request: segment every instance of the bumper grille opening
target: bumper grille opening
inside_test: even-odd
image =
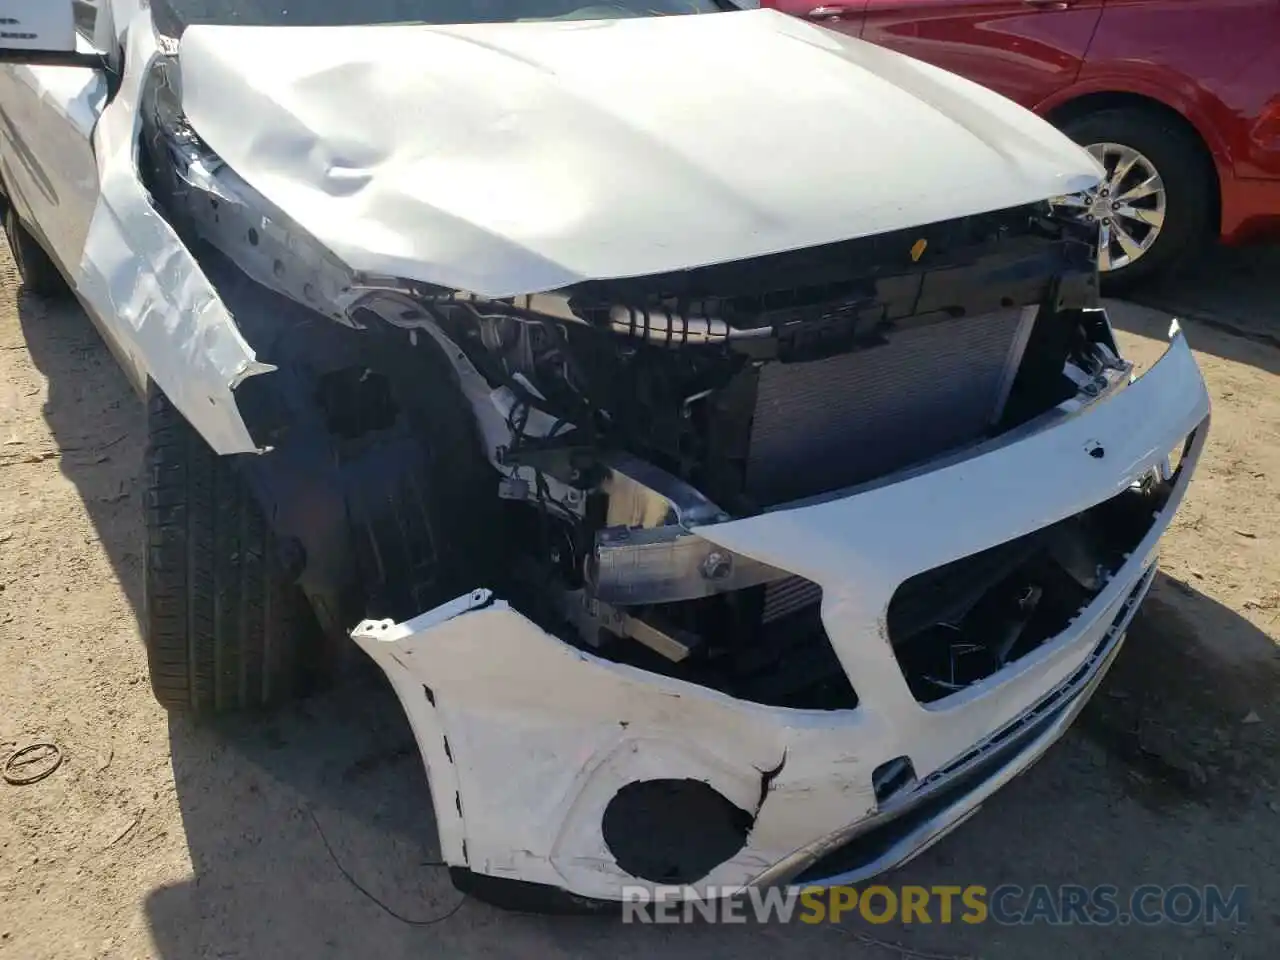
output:
[[[858,698],[834,652],[821,619],[821,587],[801,577],[794,577],[716,597],[652,605],[632,611],[702,639],[693,656],[675,663],[638,644],[623,639],[609,640],[596,651],[607,658],[716,689],[737,698],[766,705],[803,709],[843,710],[857,707]]]
[[[1083,664],[1071,676],[1022,715],[973,748],[919,782],[891,793],[879,805],[880,821],[815,862],[792,880],[792,884],[854,883],[895,867],[914,851],[911,836],[923,826],[947,820],[950,807],[953,823],[957,806],[1033,742],[1091,694],[1095,681],[1117,650],[1119,632],[1151,584],[1155,571],[1150,571],[1133,588],[1106,633]],[[901,757],[877,767],[876,774],[901,762]]]
[[[1060,634],[1096,597],[1145,536],[1168,500],[1179,474],[1164,478],[1154,474],[1140,485],[1047,528],[922,573],[902,583],[890,601],[887,620],[890,640],[909,686],[920,702],[936,702],[990,675]]]

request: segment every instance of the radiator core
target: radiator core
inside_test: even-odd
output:
[[[981,439],[998,419],[1035,318],[1035,306],[944,320],[893,332],[882,345],[811,362],[767,364],[761,369],[747,462],[746,491],[756,502],[768,506],[860,484]]]

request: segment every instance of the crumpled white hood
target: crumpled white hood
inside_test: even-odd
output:
[[[184,108],[197,133],[244,179],[356,270],[405,277],[493,296],[551,290],[579,281],[663,272],[854,238],[1033,201],[1086,188],[1099,177],[1095,161],[1046,123],[994,93],[927,65],[770,11],[602,21],[336,28],[190,27],[180,49]]]

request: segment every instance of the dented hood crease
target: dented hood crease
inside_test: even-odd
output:
[[[764,9],[739,13],[599,21],[325,28],[190,27],[179,50],[184,110],[197,133],[248,183],[357,271],[415,279],[495,297],[553,289],[584,280],[660,273],[849,239],[1030,202],[1086,188],[1098,179],[1096,162],[1051,126],[996,94],[928,65]]]

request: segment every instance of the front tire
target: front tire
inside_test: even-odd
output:
[[[61,297],[69,291],[65,280],[47,253],[21,223],[11,203],[4,209],[4,228],[9,246],[24,289],[28,293],[48,298]]]
[[[1119,293],[1169,270],[1195,255],[1209,238],[1213,205],[1213,172],[1196,137],[1175,119],[1141,108],[1128,107],[1099,110],[1064,122],[1061,129],[1107,166],[1108,178],[1083,206],[1074,204],[1067,211],[1081,217],[1093,216],[1107,238],[1099,256],[1104,292]]]
[[[164,708],[201,718],[276,704],[303,692],[310,676],[309,652],[319,653],[305,597],[280,571],[273,538],[257,506],[229,458],[218,456],[153,384],[148,395],[148,440],[145,457],[145,529],[143,631],[153,692]]]

